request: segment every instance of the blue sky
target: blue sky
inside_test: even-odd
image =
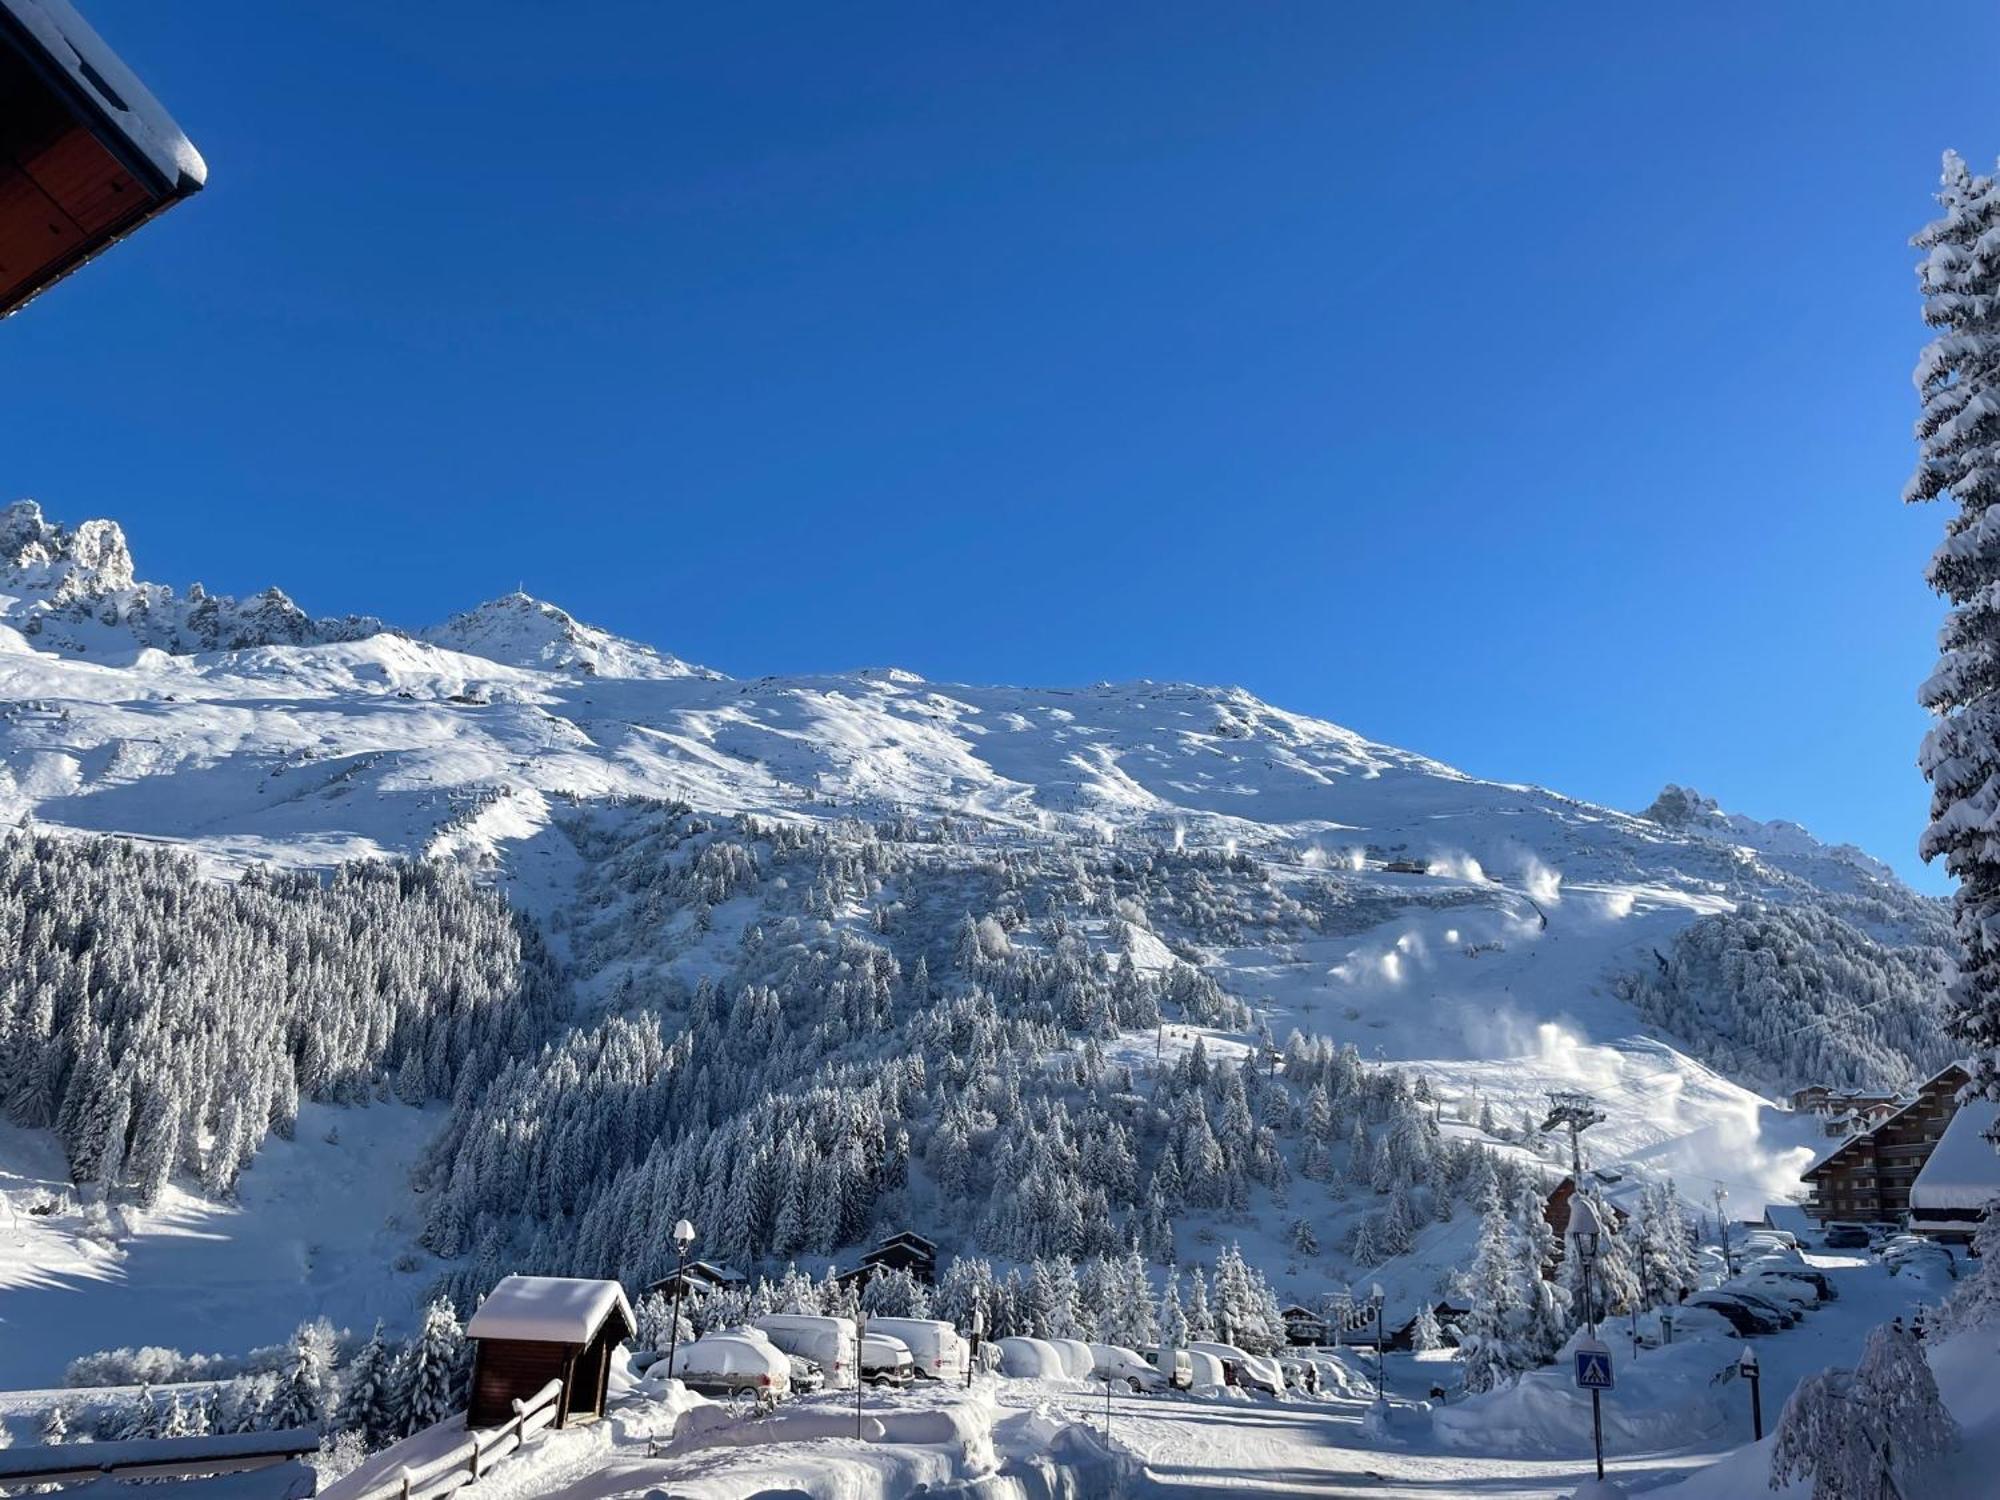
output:
[[[422,623],[520,584],[601,624],[741,675],[896,663],[941,679],[1061,683],[1144,676],[1227,682],[1486,773],[1636,808],[1669,779],[1868,847],[1934,890],[1912,853],[1926,798],[1913,764],[1938,605],[1920,579],[1943,514],[1902,508],[1920,324],[1909,247],[1946,145],[1991,162],[2000,142],[1983,73],[1955,76],[2000,41],[1990,5],[1864,6],[827,5],[150,3],[86,0],[85,12],[161,94],[210,159],[211,188],[0,329],[0,485],[66,519],[121,518],[148,577],[240,592],[277,581],[309,607]]]

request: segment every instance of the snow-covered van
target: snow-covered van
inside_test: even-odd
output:
[[[1190,1344],[1190,1351],[1209,1354],[1221,1363],[1226,1383],[1279,1396],[1285,1393],[1285,1380],[1281,1369],[1275,1360],[1249,1354],[1239,1347],[1211,1341],[1195,1341]]]
[[[899,1339],[908,1346],[912,1356],[915,1374],[920,1378],[961,1382],[965,1379],[969,1348],[949,1320],[876,1316],[868,1320],[868,1330]]]
[[[1221,1359],[1203,1349],[1179,1351],[1185,1354],[1189,1362],[1191,1390],[1220,1389],[1229,1382]]]
[[[730,1395],[744,1393],[776,1399],[789,1393],[789,1366],[786,1356],[762,1340],[736,1334],[710,1334],[679,1346],[668,1361],[660,1361],[655,1369],[676,1375],[691,1389],[708,1394]]]
[[[1012,1336],[998,1339],[997,1346],[1001,1372],[1011,1378],[1044,1379],[1065,1379],[1066,1367],[1062,1355],[1050,1341],[1029,1337]]]
[[[1069,1378],[1083,1380],[1091,1378],[1095,1364],[1091,1346],[1084,1341],[1068,1338],[1055,1338],[1048,1341],[1055,1347],[1061,1357],[1065,1373]]]
[[[828,1389],[851,1389],[856,1383],[856,1324],[849,1318],[801,1314],[769,1314],[754,1320],[754,1324],[779,1350],[814,1361],[821,1367]]]

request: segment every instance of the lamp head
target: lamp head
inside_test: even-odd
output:
[[[1757,1356],[1752,1348],[1746,1344],[1741,1351],[1738,1362],[1741,1372],[1746,1376],[1756,1374],[1759,1368]]]
[[[1567,1237],[1576,1243],[1579,1255],[1587,1260],[1594,1259],[1598,1251],[1601,1227],[1598,1214],[1588,1199],[1578,1195],[1571,1198]]]
[[[673,1242],[683,1253],[696,1237],[696,1231],[689,1221],[684,1218],[675,1223],[671,1233]]]

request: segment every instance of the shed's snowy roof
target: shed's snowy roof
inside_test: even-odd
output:
[[[2000,1103],[1984,1099],[1969,1101],[1957,1110],[1912,1186],[1910,1197],[1912,1209],[1982,1209],[2000,1195],[2000,1153],[1986,1135],[2000,1120]]]
[[[206,180],[206,165],[198,151],[146,87],[66,0],[0,0],[0,6],[33,36],[87,97],[97,103],[171,186],[186,180],[199,187]]]
[[[1764,1220],[1769,1226],[1797,1234],[1809,1232],[1815,1225],[1802,1205],[1791,1203],[1781,1204],[1767,1204],[1764,1213]]]
[[[469,1337],[577,1344],[587,1343],[614,1309],[622,1313],[628,1329],[635,1323],[620,1283],[606,1280],[515,1275],[505,1277],[475,1312],[465,1330]]]

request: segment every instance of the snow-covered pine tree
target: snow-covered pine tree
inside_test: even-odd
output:
[[[1190,1337],[1197,1340],[1210,1340],[1216,1338],[1216,1323],[1211,1310],[1205,1273],[1198,1265],[1191,1274],[1184,1310],[1185,1318]]]
[[[321,1317],[298,1325],[291,1340],[286,1365],[281,1371],[277,1396],[269,1412],[270,1425],[276,1428],[310,1427],[325,1431],[336,1403],[335,1363],[337,1346],[336,1334],[328,1321]]]
[[[1419,1308],[1412,1331],[1412,1351],[1420,1353],[1435,1351],[1444,1346],[1443,1334],[1430,1301],[1426,1300]]]
[[[403,1433],[407,1435],[434,1424],[459,1409],[464,1395],[466,1346],[458,1317],[451,1304],[439,1298],[426,1307],[422,1325],[405,1352],[399,1373],[398,1390]]]
[[[1871,1332],[1856,1370],[1826,1369],[1801,1381],[1782,1412],[1772,1455],[1770,1476],[1772,1489],[1810,1477],[1814,1500],[1878,1500],[1882,1495],[1906,1493],[1896,1485],[1901,1478],[1957,1447],[1958,1426],[1944,1405],[1921,1346],[1900,1326],[1880,1325]]]
[[[1458,1356],[1463,1366],[1465,1387],[1474,1393],[1492,1389],[1529,1363],[1518,1342],[1517,1325],[1520,1302],[1515,1241],[1497,1191],[1488,1195],[1482,1215],[1480,1236],[1470,1279],[1471,1304],[1463,1323]]]
[[[343,1431],[357,1433],[366,1450],[372,1451],[386,1440],[395,1426],[390,1404],[393,1399],[394,1356],[378,1320],[371,1335],[347,1364],[339,1409],[338,1425]]]
[[[1919,701],[1937,717],[1920,750],[1919,763],[1932,786],[1931,820],[1918,846],[1925,861],[1941,856],[1958,883],[1955,901],[1956,928],[1962,951],[1950,992],[1953,1030],[1982,1056],[1981,1084],[2000,1098],[2000,818],[2000,616],[2000,444],[2000,248],[1992,234],[2000,224],[2000,196],[1991,177],[1973,174],[1955,152],[1945,154],[1938,200],[1944,212],[1916,236],[1924,320],[1938,333],[1919,358],[1914,377],[1922,405],[1916,431],[1920,449],[1917,469],[1905,489],[1905,501],[1950,500],[1955,506],[1926,578],[1950,602],[1937,666],[1919,690]]]
[[[1182,1302],[1179,1272],[1175,1270],[1169,1273],[1159,1303],[1159,1339],[1162,1347],[1169,1349],[1185,1347],[1192,1337],[1187,1314]]]

